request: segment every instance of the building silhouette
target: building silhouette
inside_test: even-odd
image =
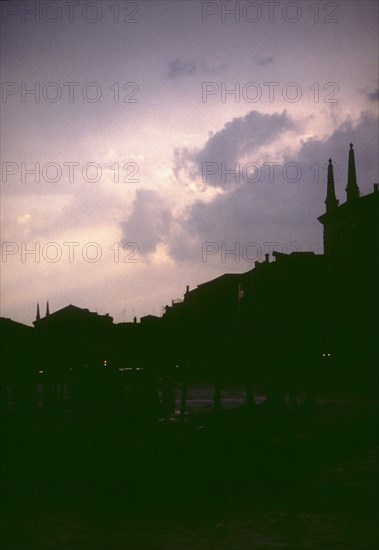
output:
[[[274,261],[266,253],[265,262],[256,262],[254,269],[242,274],[226,274],[189,291],[188,286],[182,302],[166,306],[165,318],[171,332],[176,331],[176,341],[180,343],[178,355],[184,351],[183,334],[190,345],[193,363],[198,367],[204,362],[224,378],[243,377],[246,382],[263,384],[275,393],[282,395],[298,386],[303,388],[328,387],[339,390],[345,387],[368,388],[376,379],[378,320],[379,195],[376,183],[372,194],[360,196],[357,180],[353,147],[351,143],[349,152],[346,202],[340,204],[336,197],[332,161],[329,160],[327,184],[326,212],[318,218],[324,229],[324,254],[317,255],[312,252],[273,253]]]
[[[299,389],[311,394],[320,389],[344,390],[348,388],[368,390],[377,384],[378,337],[379,195],[377,183],[372,193],[361,196],[357,180],[354,151],[351,143],[349,151],[346,201],[341,203],[336,195],[332,159],[329,160],[325,212],[318,218],[324,229],[324,254],[309,252],[273,253],[273,262],[267,253],[263,262],[256,262],[254,268],[242,274],[224,274],[191,290],[187,287],[182,300],[173,300],[162,316],[147,315],[139,322],[114,324],[113,318],[71,305],[51,313],[48,301],[45,316],[41,317],[39,302],[33,329],[1,318],[3,358],[2,374],[6,381],[19,379],[27,372],[33,376],[42,371],[63,382],[70,371],[77,370],[91,372],[95,369],[144,369],[169,379],[178,367],[190,367],[191,376],[200,379],[244,381],[250,393],[255,386],[264,387],[273,401],[281,402],[288,391],[293,399]]]
[[[356,264],[358,259],[370,258],[371,263],[377,262],[378,234],[378,209],[379,199],[378,184],[374,184],[374,191],[370,194],[361,197],[357,181],[353,145],[350,144],[348,168],[348,180],[346,190],[346,201],[339,205],[335,192],[332,160],[329,158],[326,206],[326,212],[318,218],[324,229],[324,253],[330,260]]]

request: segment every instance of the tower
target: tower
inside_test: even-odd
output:
[[[329,159],[327,179],[327,194],[325,202],[326,206],[326,212],[329,213],[333,211],[337,208],[339,202],[336,198],[335,193],[334,178],[334,174],[332,161],[333,160]]]
[[[350,202],[359,198],[360,192],[357,183],[354,152],[352,143],[350,143],[349,157],[348,166],[348,178],[346,190],[347,196],[347,202]]]
[[[36,321],[39,321],[40,319],[40,312],[39,303],[37,303],[37,310],[36,317]]]
[[[336,253],[338,247],[335,228],[336,215],[338,218],[338,206],[339,202],[336,197],[335,193],[334,174],[332,159],[329,159],[327,177],[327,193],[325,202],[326,208],[326,212],[317,219],[324,225],[323,235],[324,253],[326,256],[330,257]]]
[[[355,154],[352,143],[350,143],[347,184],[346,190],[348,199],[340,206],[335,196],[332,161],[329,159],[326,205],[326,212],[318,218],[324,229],[324,254],[333,260],[349,266],[350,274],[362,268],[362,261],[370,266],[368,269],[370,273],[377,272],[372,267],[375,262],[379,263],[377,254],[378,246],[377,238],[379,218],[378,213],[379,195],[374,184],[374,192],[368,195],[360,196],[360,191],[357,182],[355,160]],[[366,277],[370,276],[367,271]],[[357,261],[358,256],[361,260]]]

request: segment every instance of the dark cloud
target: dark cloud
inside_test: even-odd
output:
[[[219,186],[223,184],[221,173],[222,165],[227,169],[233,169],[237,161],[245,155],[254,153],[262,146],[271,143],[283,133],[287,131],[295,130],[296,126],[284,110],[281,114],[263,114],[257,111],[252,111],[243,117],[238,117],[225,124],[224,128],[210,137],[202,149],[189,150],[188,148],[176,149],[174,153],[174,172],[177,178],[188,178],[192,181],[201,180],[208,185]],[[225,181],[230,184],[230,178]],[[211,171],[217,172],[212,176]]]
[[[261,57],[255,56],[255,60],[258,65],[263,67],[264,66],[271,64],[274,62],[274,58],[273,56]]]
[[[122,243],[135,242],[138,246],[140,255],[145,255],[154,252],[156,248],[168,235],[172,221],[171,209],[166,200],[158,191],[151,189],[138,189],[133,204],[133,210],[127,221],[121,222],[122,232]]]
[[[316,161],[322,169],[320,180],[321,185],[326,183],[326,165],[328,158],[332,158],[334,167],[337,198],[344,203],[347,178],[348,154],[350,141],[354,146],[358,184],[363,195],[372,191],[372,183],[378,180],[378,157],[377,153],[378,145],[378,118],[369,112],[363,112],[357,124],[350,119],[346,119],[333,134],[324,140],[310,139],[304,142],[298,156],[299,162],[305,166],[311,167]],[[308,182],[314,181],[314,168],[308,170]]]
[[[377,150],[378,146],[377,118],[369,113],[363,113],[357,124],[348,119],[326,139],[311,138],[304,142],[295,157],[287,157],[278,165],[274,167],[274,178],[272,182],[268,169],[263,166],[259,180],[253,183],[242,178],[239,184],[224,186],[223,192],[211,200],[198,200],[183,212],[180,218],[171,215],[171,207],[158,191],[141,189],[137,192],[132,214],[127,221],[122,223],[124,242],[138,242],[140,255],[145,255],[154,251],[159,243],[167,245],[170,256],[177,261],[193,261],[201,263],[203,244],[211,242],[221,247],[223,242],[231,250],[238,243],[242,248],[249,243],[257,243],[249,251],[250,258],[263,259],[263,254],[274,249],[279,251],[310,250],[322,252],[322,227],[316,219],[325,209],[327,163],[331,156],[335,169],[336,194],[341,203],[345,202],[349,143],[353,142],[356,155],[357,176],[362,195],[372,192],[372,183],[378,180]],[[241,119],[234,119],[220,132],[211,137],[203,149],[194,153],[188,150],[181,150],[174,159],[177,164],[184,158],[192,155],[194,171],[205,150],[220,155],[227,152],[231,161],[237,158],[240,154],[264,143],[268,143],[284,130],[294,126],[285,112],[280,115],[262,115],[254,112]],[[250,119],[254,121],[253,127],[257,130],[257,121],[261,122],[257,135],[251,138],[246,134]],[[249,269],[254,262],[248,263],[242,259],[234,268]],[[231,268],[231,264],[223,264],[224,271]],[[298,174],[290,168],[295,163]],[[219,140],[211,141],[220,133]],[[289,167],[288,173],[283,170],[285,166]]]
[[[378,173],[377,155],[378,141],[377,127],[378,121],[372,114],[363,113],[357,125],[347,119],[331,136],[323,140],[312,138],[304,142],[295,158],[287,158],[275,171],[276,177],[272,183],[268,175],[268,171],[262,170],[262,176],[256,184],[243,181],[237,185],[226,188],[224,193],[217,196],[210,202],[198,201],[191,206],[182,222],[182,233],[177,232],[178,239],[171,242],[170,254],[178,260],[189,259],[202,261],[202,243],[213,242],[218,246],[223,242],[231,248],[238,242],[242,247],[249,242],[257,243],[258,251],[261,255],[269,250],[265,243],[278,243],[271,248],[284,251],[287,243],[294,242],[303,250],[310,249],[322,252],[322,228],[316,218],[325,210],[326,180],[326,170],[328,159],[332,157],[335,169],[336,193],[340,203],[345,203],[349,144],[353,142],[356,155],[357,176],[362,195],[372,192],[372,183],[377,181]],[[289,170],[287,178],[283,177],[283,165],[289,163],[295,163],[301,170],[299,181],[290,182],[288,179],[294,178]],[[190,235],[191,239],[186,239],[182,235]]]
[[[168,63],[168,70],[167,74],[168,78],[174,79],[183,76],[192,75],[198,72],[198,69],[196,61],[185,61],[179,58],[176,58]]]
[[[369,99],[372,101],[379,101],[379,88],[378,88],[373,92],[368,94]]]
[[[366,88],[361,88],[359,91],[371,102],[375,102],[379,101],[379,87],[378,87],[372,91],[368,91],[371,89],[368,87],[364,87]],[[379,80],[378,83],[379,85]]]

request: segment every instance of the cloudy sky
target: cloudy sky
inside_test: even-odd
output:
[[[82,2],[2,2],[2,262],[1,315],[30,325],[34,319],[37,300],[42,306],[49,299],[51,312],[71,304],[112,315],[116,322],[163,312],[161,307],[182,296],[187,284],[192,288],[223,273],[248,271],[267,251],[322,250],[322,228],[316,218],[324,211],[326,164],[331,156],[335,165],[337,196],[344,203],[349,142],[353,142],[356,153],[358,184],[365,195],[378,180],[377,152],[378,148],[378,5],[376,1],[298,2],[205,2],[197,1]]]

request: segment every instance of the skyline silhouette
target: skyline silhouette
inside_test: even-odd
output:
[[[284,253],[273,250],[274,263],[266,253],[264,262],[255,262],[255,267],[243,273],[226,273],[191,290],[188,284],[183,299],[172,300],[161,317],[149,314],[131,323],[116,323],[108,313],[100,314],[72,305],[50,313],[50,302],[46,301],[46,314],[42,317],[38,301],[33,331],[28,331],[31,345],[28,372],[54,375],[62,385],[70,370],[100,367],[122,372],[125,368],[146,370],[166,377],[178,367],[190,366],[192,377],[200,379],[229,379],[245,383],[247,395],[252,396],[254,381],[263,384],[269,395],[272,390],[284,397],[288,390],[294,397],[299,384],[315,392],[315,386],[336,388],[338,379],[341,385],[369,388],[375,380],[376,336],[378,329],[377,308],[379,191],[376,183],[371,194],[361,195],[358,187],[353,144],[349,145],[346,201],[339,203],[336,197],[333,163],[329,158],[324,213],[318,219],[324,230],[324,254],[316,254],[312,251]],[[14,337],[27,327],[6,319],[1,320],[11,334],[14,327]],[[6,350],[7,377],[12,378],[12,347],[5,342]],[[357,367],[349,364],[354,356],[364,368],[359,381]],[[321,358],[332,357],[333,369],[330,373],[326,370]],[[60,356],[51,364],[56,349],[62,349]],[[217,352],[214,343],[220,338],[223,345]],[[357,262],[356,250],[362,251],[362,258]],[[255,349],[255,362],[250,359],[251,349]],[[130,352],[125,354],[124,345],[130,346]],[[268,351],[274,341],[276,351]],[[361,338],[366,341],[363,355]]]
[[[70,22],[64,5],[61,18],[53,23],[41,5],[40,21],[21,10],[4,15],[2,113],[4,132],[2,147],[2,240],[9,245],[2,254],[2,294],[1,315],[29,325],[34,318],[36,301],[53,300],[55,311],[70,303],[108,313],[118,321],[160,312],[164,306],[182,294],[183,282],[192,288],[227,271],[242,272],[254,266],[247,256],[262,262],[278,240],[280,253],[294,240],[301,250],[322,250],[322,229],[317,220],[324,206],[328,158],[333,155],[337,195],[346,187],[346,144],[356,143],[361,194],[369,194],[378,172],[376,33],[377,6],[372,2],[349,2],[334,7],[304,5],[295,24],[285,20],[296,11],[295,5],[274,9],[275,21],[269,22],[268,7],[262,4],[262,16],[258,23],[248,22],[241,3],[239,22],[234,15],[202,14],[207,4],[191,1],[179,4],[163,1],[137,3],[137,14],[128,11],[124,16],[139,19],[136,23],[121,23],[121,8],[118,23],[108,1],[88,8],[73,7],[74,22]],[[228,251],[240,242],[241,256],[239,263],[230,255],[222,256],[222,242]],[[220,254],[209,255],[203,262],[203,242],[218,245]],[[98,5],[100,20],[91,24],[88,20]],[[259,250],[244,249],[249,242],[257,243]],[[158,277],[160,285],[151,284]]]

